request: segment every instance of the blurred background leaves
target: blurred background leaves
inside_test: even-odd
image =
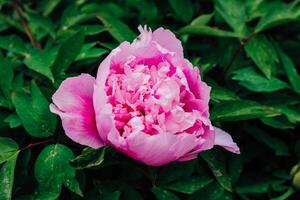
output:
[[[162,1],[140,0],[109,1],[103,0],[42,0],[38,1],[0,0],[0,184],[0,200],[15,199],[21,200],[34,199],[104,199],[108,200],[127,199],[156,199],[160,200],[179,199],[229,199],[298,199],[299,177],[300,139],[299,135],[300,109],[300,78],[299,73],[300,59],[299,55],[300,43],[300,2],[296,0],[174,0]],[[198,159],[182,163],[173,163],[160,167],[148,167],[130,159],[110,148],[95,150],[83,147],[70,141],[64,134],[61,125],[49,110],[50,97],[65,78],[83,73],[89,73],[95,76],[99,64],[110,51],[123,41],[132,41],[138,34],[137,25],[148,25],[153,30],[161,26],[173,30],[183,43],[186,58],[200,68],[202,78],[212,87],[211,100],[211,119],[216,126],[221,126],[230,133],[241,148],[241,156],[232,155],[219,148],[200,154]]]

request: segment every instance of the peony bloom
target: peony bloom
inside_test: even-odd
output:
[[[213,127],[209,119],[209,109],[210,87],[201,81],[198,68],[193,66],[189,61],[184,58],[181,42],[168,30],[160,28],[153,32],[146,28],[139,27],[141,34],[131,43],[123,42],[106,57],[99,67],[96,79],[88,74],[83,74],[79,76],[66,79],[52,97],[54,103],[50,105],[50,110],[60,116],[66,135],[74,141],[83,145],[97,148],[108,145],[127,155],[148,165],[157,166],[166,164],[173,161],[183,161],[195,158],[199,152],[210,149],[215,145],[219,145],[232,152],[239,153],[239,148],[233,141],[230,135],[220,129]]]

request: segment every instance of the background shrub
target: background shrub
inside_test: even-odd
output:
[[[298,0],[290,1],[244,0],[171,0],[167,1],[133,0],[120,1],[73,0],[42,0],[36,1],[0,0],[0,175],[0,199],[48,199],[104,199],[108,200],[123,199],[155,199],[162,200],[191,199],[223,199],[298,199],[296,190],[292,185],[300,185],[300,172],[296,165],[299,161],[300,151],[299,129],[300,115],[300,77],[297,71],[300,64],[300,4]],[[202,77],[212,88],[210,109],[212,122],[230,132],[241,148],[241,155],[237,156],[218,148],[200,154],[198,159],[182,163],[173,163],[160,167],[148,167],[124,156],[109,147],[95,150],[77,145],[66,137],[60,123],[49,110],[50,98],[61,82],[66,78],[83,72],[95,75],[98,65],[107,54],[123,40],[131,41],[138,34],[137,26],[146,24],[153,29],[161,26],[174,31],[181,40],[185,50],[185,56],[200,68]],[[291,176],[289,171],[295,166]]]

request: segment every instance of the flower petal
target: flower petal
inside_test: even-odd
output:
[[[178,56],[183,58],[183,48],[181,43],[171,31],[166,29],[160,28],[159,28],[153,32],[153,40],[160,44],[160,46],[164,48],[169,50],[169,51],[177,53]]]
[[[151,135],[141,132],[134,134],[130,135],[126,140],[127,144],[127,149],[119,149],[129,156],[144,163],[148,165],[154,166],[158,166],[163,165],[176,160],[181,157],[185,154],[193,149],[196,145],[197,139],[194,135],[190,134],[186,134],[174,135],[166,133],[162,133],[155,135]]]
[[[51,104],[50,107],[51,112],[58,114],[61,118],[63,127],[65,131],[67,136],[76,142],[80,144],[89,146],[95,148],[100,147],[104,145],[102,141],[99,136],[96,126],[95,120],[95,116],[93,102],[93,86],[96,80],[91,76],[87,74],[81,74],[80,76],[69,78],[62,82],[59,88],[55,93],[52,98],[54,104]]]
[[[230,135],[224,131],[216,127],[214,127],[215,131],[215,145],[217,145],[221,146],[227,150],[234,153],[239,154],[240,154],[240,152],[239,148],[236,143],[235,143]]]

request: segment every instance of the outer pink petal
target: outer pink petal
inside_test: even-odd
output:
[[[93,86],[96,80],[91,76],[87,74],[81,74],[80,76],[69,78],[62,82],[59,88],[54,94],[52,98],[54,104],[51,104],[50,107],[51,112],[58,114],[61,118],[63,127],[67,136],[76,142],[80,144],[89,146],[95,148],[100,147],[104,145],[100,138],[96,127],[94,110],[92,96],[93,98]]]
[[[183,58],[183,48],[181,43],[171,31],[166,29],[160,28],[159,28],[153,32],[153,40],[160,44],[162,47],[172,52],[178,53],[177,54],[178,56]]]
[[[214,127],[215,131],[215,145],[217,145],[221,146],[227,150],[234,153],[239,154],[240,154],[240,152],[239,148],[236,143],[235,143],[230,135],[224,131],[216,127]]]
[[[128,46],[128,42],[122,42],[119,47],[115,49],[103,60],[98,69],[97,75],[96,82],[94,85],[93,101],[94,105],[95,115],[96,121],[96,125],[99,132],[100,138],[106,143],[108,142],[107,137],[111,130],[114,126],[112,110],[112,106],[109,104],[107,104],[107,96],[105,90],[105,84],[107,77],[109,74],[110,67],[113,61],[112,62],[113,57],[119,53],[121,53],[124,51],[121,51],[124,46]],[[123,56],[122,54],[119,56]]]
[[[166,164],[170,162],[175,161],[194,148],[197,142],[196,136],[190,134],[186,134],[174,135],[166,133],[162,133],[157,135],[149,135],[141,132],[139,133],[130,135],[126,140],[127,144],[127,148],[119,149],[123,152],[129,156],[144,163],[148,165],[154,166],[158,166]]]
[[[197,99],[201,99],[202,100],[207,104],[209,103],[210,96],[210,92],[211,88],[204,82],[201,79],[199,70],[197,67],[193,67],[191,63],[189,61],[185,60],[186,61],[186,65],[184,69],[183,70],[184,73],[188,82],[190,89],[193,93]]]

